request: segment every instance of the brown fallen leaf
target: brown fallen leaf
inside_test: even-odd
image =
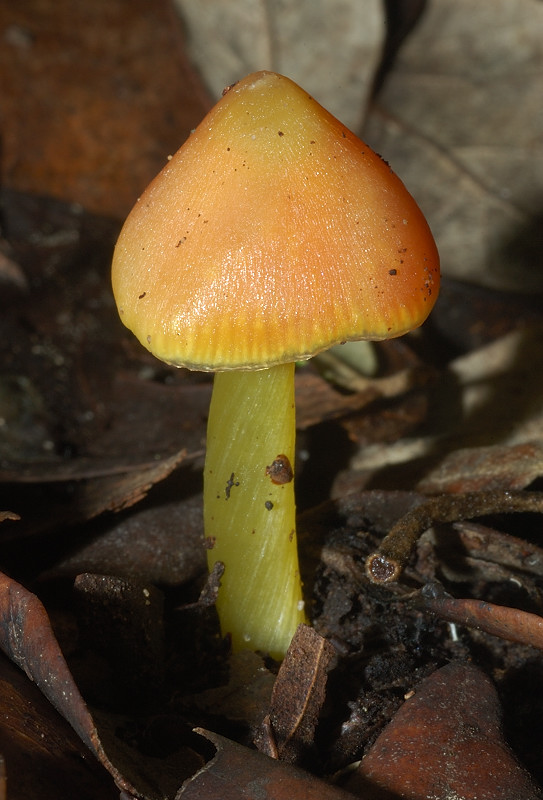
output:
[[[285,4],[279,0],[272,0],[265,6],[258,0],[238,0],[234,5],[228,0],[218,0],[203,4],[197,0],[176,0],[187,34],[187,43],[192,60],[217,100],[225,86],[256,70],[271,69],[286,75],[298,83],[351,129],[359,126],[372,90],[375,72],[380,62],[387,23],[383,9],[378,0],[365,0],[364,6],[344,0],[314,0],[310,3]]]
[[[306,367],[296,375],[297,430],[304,430],[316,424],[343,416],[354,411],[360,411],[380,397],[379,390],[369,385],[362,391],[352,394],[341,394],[336,390],[325,380]]]
[[[447,344],[450,354],[466,353],[480,348],[502,338],[507,334],[536,323],[541,320],[542,310],[538,294],[526,293],[514,294],[444,277],[441,284],[439,301],[431,317],[431,331]]]
[[[61,0],[54,3],[29,0],[23,4],[1,4],[0,23],[3,38],[0,53],[0,71],[3,77],[1,166],[4,186],[37,194],[54,196],[106,215],[124,217],[139,194],[202,117],[209,106],[206,94],[185,56],[181,24],[167,2],[157,1],[151,14],[145,0],[136,0],[128,6],[120,0],[79,5]]]
[[[433,673],[417,686],[362,760],[356,775],[347,785],[350,790],[365,800],[449,800],[454,797],[464,800],[535,800],[542,797],[527,772],[521,767],[503,739],[501,728],[501,712],[496,690],[484,673],[474,666],[460,662],[453,662]]]
[[[352,795],[313,776],[293,766],[268,757],[262,753],[246,748],[219,735],[202,729],[195,731],[208,739],[216,748],[215,756],[195,775],[186,781],[176,796],[176,800],[256,800],[315,800],[352,800]]]
[[[533,441],[510,446],[498,445],[483,447],[462,448],[447,454],[437,468],[429,472],[417,485],[417,490],[424,494],[431,494],[499,490],[521,490],[543,474],[543,441]]]
[[[541,596],[540,585],[543,578],[543,549],[530,541],[530,537],[524,538],[471,521],[463,521],[450,525],[437,525],[424,533],[417,544],[414,568],[422,582],[445,581],[454,594],[454,585],[461,585],[460,593],[466,593],[466,582],[476,587],[486,584],[491,588],[490,601],[522,607],[521,603],[530,603],[527,609],[537,611],[541,606]],[[500,600],[500,595],[508,585],[509,590],[504,593],[511,598],[508,604]]]
[[[285,762],[308,766],[314,758],[314,736],[325,694],[328,671],[335,654],[334,647],[309,626],[303,624],[298,627],[279,670],[272,692],[270,709],[255,737],[255,742],[261,752]]]
[[[483,562],[495,562],[509,568],[514,577],[519,578],[529,575],[535,578],[543,578],[543,548],[525,538],[518,537],[504,532],[500,532],[478,523],[467,521],[463,521],[454,524],[453,529],[457,533],[461,547],[468,557]]]
[[[99,655],[108,664],[115,701],[122,707],[137,707],[140,714],[158,705],[164,682],[164,599],[161,591],[149,583],[134,579],[123,579],[110,575],[81,574],[74,581],[74,598],[78,611],[78,630],[79,648]],[[87,671],[87,683],[83,694],[92,698],[91,692],[96,692],[94,676]]]
[[[52,630],[47,613],[38,598],[19,584],[0,573],[0,648],[21,669],[72,727],[84,743],[111,775],[116,785],[129,796],[149,800],[162,800],[168,793],[161,783],[169,781],[171,790],[172,776],[167,774],[166,765],[161,762],[159,771],[155,765],[155,775],[140,754],[129,753],[128,759],[121,749],[115,750],[115,762],[106,752],[99,732],[91,714],[76,685]],[[180,761],[174,779],[177,786],[201,764],[201,758],[196,754],[190,753],[184,764],[184,773]],[[114,735],[108,735],[108,748],[118,748]]]
[[[204,713],[204,718],[227,720],[241,730],[252,730],[259,724],[269,705],[275,676],[266,666],[262,656],[249,650],[245,650],[230,654],[228,661],[228,681],[223,685],[208,689],[185,698],[183,704],[187,717],[192,718],[196,715],[200,716]]]
[[[115,473],[86,480],[72,480],[66,482],[68,499],[58,499],[59,493],[51,488],[51,482],[45,480],[36,487],[36,496],[41,499],[35,503],[30,502],[31,489],[19,496],[16,502],[21,507],[19,524],[15,527],[7,527],[0,532],[0,536],[5,542],[12,538],[33,535],[91,520],[106,511],[119,511],[129,507],[144,498],[152,486],[166,478],[184,460],[186,453],[184,450],[171,456],[147,465],[141,465],[133,471]],[[44,496],[44,488],[49,485],[51,491]]]
[[[0,654],[0,751],[2,755],[0,775],[0,800],[42,800],[58,800],[66,798],[76,798],[80,800],[117,800],[118,792],[110,775],[102,767],[70,726],[55,710],[36,686],[32,684],[22,672],[4,656]],[[9,795],[6,794],[6,786],[9,782]]]
[[[540,446],[543,436],[543,349],[541,345],[543,334],[541,321],[526,326],[520,326],[503,336],[480,347],[464,352],[447,363],[447,367],[433,384],[427,398],[428,418],[416,434],[391,440],[377,440],[372,446],[362,445],[350,461],[351,470],[357,471],[350,477],[350,487],[355,488],[356,473],[374,486],[393,488],[414,489],[429,471],[439,475],[439,466],[453,451],[495,446],[516,447],[523,444]],[[475,477],[466,463],[466,478],[472,482]],[[496,477],[506,480],[507,469],[500,474],[496,465]],[[515,465],[511,463],[511,478],[515,479]],[[522,468],[520,462],[516,468],[521,476]],[[487,463],[487,479],[492,474]],[[430,329],[431,334],[434,316],[432,314]],[[440,314],[438,301],[435,313]]]
[[[156,585],[174,587],[189,583],[206,574],[207,570],[203,539],[202,498],[200,492],[194,496],[171,499],[167,498],[156,504],[151,500],[140,504],[127,513],[112,517],[108,515],[95,521],[84,537],[80,532],[69,552],[39,577],[43,580],[61,577],[73,578],[82,573],[107,574],[123,578],[140,580],[144,576],[145,580]],[[178,477],[175,473],[168,483],[170,495],[180,488]],[[166,494],[167,488],[163,484],[159,492]]]
[[[36,685],[56,709],[70,724],[82,740],[114,776],[119,785],[128,791],[133,791],[131,784],[125,782],[109,762],[100,744],[96,730],[89,712],[74,682],[51,628],[47,613],[38,598],[5,575],[0,575],[0,648]]]
[[[541,115],[543,6],[530,0],[481,0],[475,5],[469,0],[442,0],[425,4],[425,12],[399,52],[373,106],[365,130],[368,141],[383,154],[406,183],[425,212],[440,248],[445,274],[510,291],[541,291],[543,274],[536,268],[541,250],[542,120]]]
[[[136,472],[129,472],[121,475],[115,480],[96,480],[82,488],[79,511],[82,515],[82,519],[90,519],[106,510],[113,511],[119,511],[127,508],[135,504],[145,497],[152,486],[164,479],[184,461],[187,451],[183,450],[172,456],[140,469]]]

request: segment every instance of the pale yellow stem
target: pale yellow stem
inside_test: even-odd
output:
[[[222,633],[231,635],[233,650],[249,649],[264,651],[279,659],[283,657],[298,624],[305,621],[296,542],[294,480],[289,478],[288,463],[294,467],[295,439],[294,364],[286,364],[255,372],[225,372],[216,374],[209,416],[206,460],[204,478],[204,520],[210,570],[216,561],[224,562],[225,567],[218,596],[217,605]]]

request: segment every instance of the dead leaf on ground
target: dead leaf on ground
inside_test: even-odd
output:
[[[294,4],[278,0],[264,4],[258,0],[239,0],[234,4],[226,0],[213,0],[204,4],[194,0],[175,0],[186,29],[189,53],[215,99],[219,98],[224,87],[255,71],[263,69],[276,71],[293,79],[349,127],[357,128],[362,120],[380,60],[385,36],[385,16],[379,0],[367,0],[362,6],[349,0],[303,0]]]
[[[141,753],[137,756],[105,727],[99,731],[91,714],[76,685],[52,630],[48,615],[37,597],[3,574],[0,578],[0,647],[15,664],[22,669],[62,716],[67,720],[83,742],[109,772],[118,787],[132,797],[158,800],[174,794],[177,787],[202,764],[202,757],[189,747],[181,748],[174,756],[174,766],[166,759],[159,760],[145,759]],[[104,735],[108,743],[107,752],[102,739]]]
[[[121,787],[132,792],[132,785],[124,782],[103,753],[96,730],[89,712],[73,680],[54,635],[46,612],[39,600],[21,586],[4,575],[0,583],[0,645],[5,654],[31,679],[62,716],[67,720],[86,745],[113,773],[120,782]]]
[[[540,399],[543,394],[543,367],[542,328],[539,322],[511,332],[474,350],[463,353],[449,362],[436,381],[429,385],[427,394],[428,416],[415,434],[390,443],[378,443],[360,447],[351,459],[350,467],[354,471],[350,478],[354,482],[358,471],[360,479],[377,481],[381,486],[391,484],[398,488],[412,489],[433,469],[439,475],[439,465],[457,450],[497,446],[514,447],[525,444],[538,448],[543,440],[543,406]],[[467,482],[473,481],[468,456],[464,466]],[[457,486],[462,484],[460,475]]]
[[[325,698],[327,677],[335,654],[334,647],[311,627],[302,624],[298,627],[279,670],[272,692],[269,712],[257,731],[255,742],[260,751],[284,762],[308,766],[316,760],[315,743],[315,733]]]
[[[459,550],[462,558],[470,558],[473,562],[478,561],[484,564],[492,561],[498,563],[511,570],[518,577],[525,576],[543,577],[543,548],[527,538],[512,535],[506,532],[498,532],[493,528],[471,521],[464,521],[456,523],[452,526],[460,544]],[[434,530],[432,534],[438,549],[443,545],[438,531]]]
[[[117,800],[118,792],[110,776],[101,766],[66,721],[62,719],[38,688],[29,681],[27,677],[4,656],[0,656],[0,750],[2,754],[2,764],[0,780],[0,798],[14,800],[58,800],[62,798],[76,798],[80,800]],[[9,783],[9,795],[5,792]]]
[[[222,718],[250,730],[254,729],[260,722],[268,707],[276,676],[268,669],[262,656],[251,651],[242,651],[232,654],[229,660],[228,680],[224,685],[209,689],[184,699],[184,704],[188,717],[197,709],[213,718]]]
[[[504,742],[500,726],[500,706],[496,692],[489,678],[474,666],[457,662],[453,662],[434,673],[415,688],[388,726],[362,760],[357,776],[350,781],[349,788],[360,797],[369,800],[394,800],[399,797],[409,800],[431,797],[440,800],[457,797],[467,800],[494,800],[498,797],[514,800],[535,800],[542,795]]]
[[[2,4],[0,11],[1,46],[0,69],[3,77],[1,169],[4,187],[54,197],[95,212],[120,218],[126,215],[140,193],[201,119],[210,103],[185,55],[182,26],[167,1],[156,0],[151,11],[145,0],[136,0],[128,5],[120,0],[97,0],[90,4],[75,4],[61,0],[51,4],[30,0],[17,4]]]
[[[530,0],[515,2],[441,0],[427,5],[419,23],[402,47],[380,91],[363,131],[369,143],[384,155],[405,182],[421,206],[436,237],[446,275],[518,293],[543,290],[543,273],[535,268],[542,248],[541,208],[543,193],[543,119],[540,112],[543,86],[543,6]]]
[[[319,800],[352,800],[352,795],[293,766],[273,759],[259,752],[246,748],[215,733],[197,728],[198,733],[207,738],[217,748],[214,757],[193,777],[186,781],[175,800],[208,800],[212,798],[221,798],[221,800],[252,800],[257,797],[261,800],[305,800],[310,797]]]
[[[369,405],[380,396],[377,388],[369,386],[364,390],[354,394],[341,395],[325,380],[309,369],[304,368],[296,375],[296,392],[297,428],[302,431],[316,424],[343,416],[354,411],[359,411]]]
[[[96,520],[72,537],[71,547],[47,569],[41,571],[41,579],[46,581],[61,578],[73,578],[82,573],[106,574],[129,579],[145,579],[155,585],[172,588],[190,584],[205,575],[207,570],[205,550],[203,542],[203,520],[202,497],[199,492],[193,495],[184,491],[182,474],[174,474],[168,483],[168,496],[155,503],[153,498],[135,507],[131,512]],[[173,498],[176,488],[178,496]]]
[[[14,507],[19,509],[19,525],[7,526],[0,531],[0,538],[5,541],[41,534],[88,522],[107,511],[120,511],[142,500],[153,485],[165,479],[185,459],[185,450],[169,458],[163,459],[154,464],[130,471],[96,477],[66,477],[57,483],[61,488],[55,488],[55,482],[48,480],[35,480],[29,485],[23,484],[23,489],[17,488],[8,480],[2,491],[3,495],[10,498]],[[77,467],[82,468],[81,462]],[[91,469],[96,468],[94,463]]]
[[[529,442],[509,447],[499,445],[484,447],[461,448],[448,454],[435,470],[429,472],[417,485],[417,489],[425,494],[435,494],[448,492],[484,491],[504,489],[519,490],[527,487],[535,480],[543,475],[543,440],[533,443]]]

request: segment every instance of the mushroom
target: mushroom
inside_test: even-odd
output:
[[[399,336],[422,324],[433,306],[439,288],[439,258],[426,219],[400,180],[382,159],[289,78],[267,71],[251,74],[228,90],[141,196],[125,223],[115,248],[111,278],[121,320],[154,355],[171,365],[216,373],[209,416],[204,481],[204,524],[210,569],[218,560],[225,565],[216,603],[223,634],[231,636],[233,649],[258,649],[282,658],[298,624],[305,619],[296,543],[294,483],[295,438],[294,364],[345,340],[380,340]]]

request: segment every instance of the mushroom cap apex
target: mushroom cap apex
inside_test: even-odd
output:
[[[374,152],[289,78],[262,70],[231,86],[145,191],[125,222],[115,249],[112,273],[113,288],[121,318],[147,349],[166,362],[198,370],[261,369],[276,364],[308,358],[337,343],[349,340],[395,338],[420,325],[431,311],[439,289],[439,257],[425,217],[400,180]]]

